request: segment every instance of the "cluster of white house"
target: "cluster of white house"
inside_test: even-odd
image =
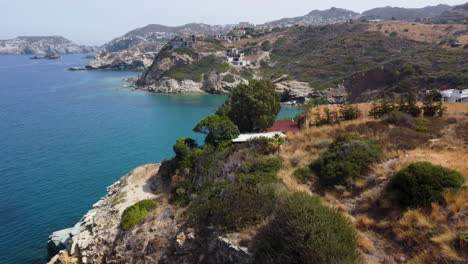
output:
[[[442,97],[442,102],[467,102],[468,104],[468,89],[461,90],[453,89],[449,89],[445,90],[441,90],[440,93]]]

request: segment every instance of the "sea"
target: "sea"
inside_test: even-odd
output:
[[[83,67],[87,62],[83,54],[64,55],[62,60],[32,60],[27,56],[1,55],[0,61],[0,263],[45,263],[47,255],[46,245],[49,233],[73,226],[101,198],[106,195],[106,188],[134,168],[144,164],[157,163],[173,156],[172,147],[178,138],[191,137],[203,144],[204,136],[191,131],[196,123],[205,116],[211,114],[226,100],[227,96],[201,95],[163,95],[129,89],[125,79],[142,73],[133,71],[66,71],[71,67]],[[283,108],[278,118],[295,116],[301,110],[293,108]]]

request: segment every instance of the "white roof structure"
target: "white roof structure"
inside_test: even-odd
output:
[[[460,90],[453,89],[449,89],[449,90],[440,91],[440,93],[443,99],[443,102],[468,102],[468,89]]]
[[[286,135],[281,132],[267,132],[265,133],[254,133],[244,134],[240,134],[238,138],[232,140],[232,142],[237,143],[247,142],[247,141],[255,139],[264,137],[265,138],[272,138],[276,135],[278,135],[281,137],[286,137],[284,136]]]

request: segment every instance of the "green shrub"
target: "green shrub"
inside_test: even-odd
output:
[[[262,131],[273,125],[276,120],[277,115],[281,108],[279,95],[275,90],[275,85],[270,80],[264,79],[262,80],[252,80],[248,85],[244,84],[240,84],[231,92],[227,101],[220,108],[217,113],[221,115],[227,115],[238,127],[241,132],[255,132]]]
[[[391,38],[392,37],[396,37],[398,34],[398,33],[394,31],[390,33]]]
[[[417,117],[421,114],[422,110],[417,104],[416,96],[412,93],[410,93],[406,95],[404,99],[400,100],[400,101],[396,107],[398,111],[399,111],[412,115],[413,117]]]
[[[235,81],[235,79],[233,75],[232,74],[228,74],[224,76],[222,80],[223,81],[229,83],[234,83]]]
[[[203,189],[198,196],[190,205],[188,211],[190,222],[198,226],[214,225],[216,227],[228,232],[233,231],[238,231],[247,225],[255,224],[263,220],[272,213],[276,202],[276,184],[280,182],[276,175],[281,166],[281,161],[276,158],[268,158],[261,156],[242,165],[233,182],[227,181],[220,184],[209,186]]]
[[[422,126],[418,126],[414,129],[418,132],[429,132],[429,128],[427,127]]]
[[[190,168],[191,166],[190,155],[193,149],[197,147],[196,141],[190,138],[181,138],[176,141],[176,144],[174,144],[173,149],[175,153],[176,154],[175,159],[177,162],[177,168],[179,169]]]
[[[393,111],[384,116],[384,122],[386,123],[391,124],[403,127],[412,128],[416,127],[415,126],[415,122],[414,118],[410,115],[399,111]]]
[[[345,120],[352,120],[357,119],[362,116],[362,114],[360,110],[359,110],[357,106],[349,104],[344,104],[346,105],[341,105],[340,108],[339,112],[340,114],[340,118],[344,119]]]
[[[325,107],[323,111],[323,114],[318,108],[314,114],[315,118],[315,125],[318,126],[329,125],[333,125],[339,123],[339,116],[337,111],[331,111],[329,107]]]
[[[303,184],[308,182],[312,179],[313,175],[309,167],[304,167],[296,169],[293,173],[293,175],[300,183],[304,183]]]
[[[149,210],[153,208],[158,204],[152,200],[142,200],[124,210],[121,221],[121,226],[123,230],[128,230],[139,222],[145,219],[147,215]]]
[[[405,206],[422,206],[430,204],[432,202],[443,202],[443,192],[448,188],[459,188],[464,182],[464,177],[459,172],[440,166],[434,165],[428,162],[416,162],[402,169],[393,176],[388,184],[387,189],[395,193],[400,203]]]
[[[394,104],[388,101],[380,101],[382,102],[373,103],[371,109],[369,113],[369,115],[375,118],[380,118],[385,115],[395,110],[395,108]]]
[[[201,133],[207,134],[205,141],[212,144],[217,144],[224,141],[229,141],[239,136],[240,133],[238,127],[226,116],[214,115],[210,115],[201,120],[193,129],[193,131]]]
[[[380,145],[374,141],[368,139],[362,138],[358,135],[354,134],[340,134],[329,147],[327,151],[321,155],[318,160],[311,164],[311,168],[315,170],[318,174],[321,184],[325,186],[346,184],[350,180],[361,175],[372,163],[378,161],[383,154]]]
[[[299,263],[331,263],[350,264],[363,263],[357,248],[356,233],[354,226],[350,220],[335,210],[322,205],[320,198],[316,196],[311,196],[305,193],[294,193],[286,198],[279,207],[274,218],[265,231],[261,234],[257,243],[257,248],[254,254],[254,263],[286,264]]]
[[[219,63],[217,64],[216,65],[216,69],[218,73],[224,73],[228,71],[230,66],[229,65],[228,63]]]

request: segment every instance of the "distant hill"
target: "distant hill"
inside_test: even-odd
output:
[[[21,36],[14,39],[6,40],[0,40],[0,54],[35,54],[58,53],[62,54],[73,53],[86,53],[93,52],[98,49],[94,47],[85,46],[81,46],[63,37],[59,36]]]
[[[390,7],[390,6],[378,8],[371,9],[362,13],[363,17],[367,19],[373,19],[392,20],[390,19],[409,21],[417,21],[422,19],[436,16],[440,15],[444,12],[453,8],[450,6],[441,4],[436,6],[429,6],[422,8],[410,8]]]
[[[151,24],[144,27],[133,30],[120,37],[117,38],[107,43],[103,47],[104,49],[111,52],[122,51],[138,44],[158,42],[163,44],[163,45],[176,36],[184,34],[200,34],[209,35],[226,34],[235,27],[232,25],[210,25],[198,23],[185,24],[187,25],[173,27],[156,24]]]
[[[450,10],[448,10],[439,15],[425,20],[424,22],[428,23],[439,24],[468,24],[468,3],[465,3],[465,4],[457,6]]]
[[[288,26],[296,24],[313,25],[320,25],[331,24],[349,21],[350,19],[354,19],[359,18],[360,14],[349,10],[338,8],[333,7],[326,10],[316,10],[312,11],[306,15],[297,17],[289,18],[285,18],[265,23],[265,25],[277,26],[281,27]]]

